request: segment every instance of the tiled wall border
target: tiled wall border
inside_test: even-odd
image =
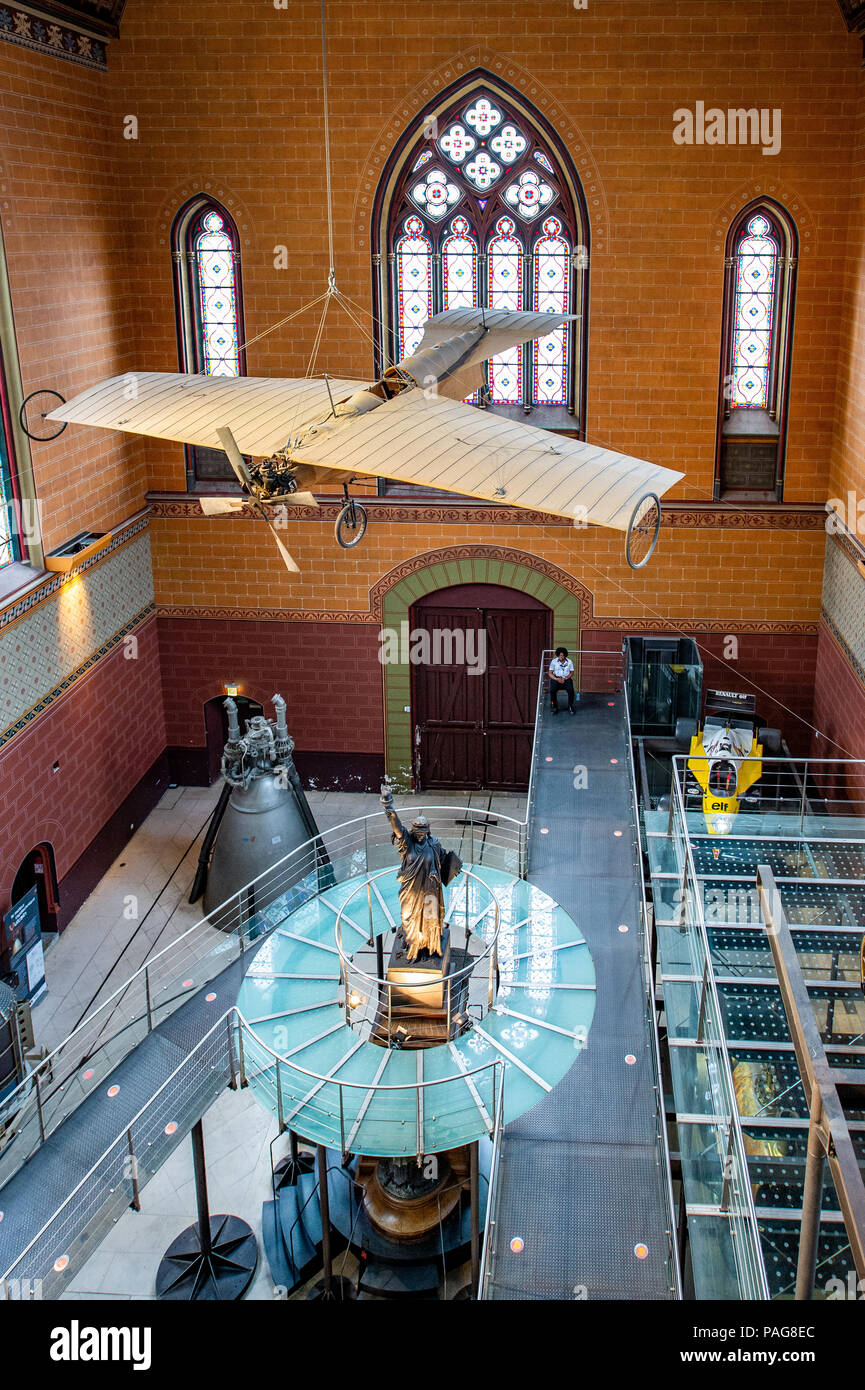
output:
[[[131,633],[150,617],[154,613],[155,604],[150,602],[97,649],[82,663],[12,724],[0,733],[0,750],[4,747],[18,734],[27,728],[35,719],[79,682],[100,660],[111,652]]]
[[[128,522],[117,528],[109,545],[68,574],[48,573],[45,578],[18,598],[13,598],[0,612],[0,632],[32,612],[34,608],[53,597],[64,587],[78,580],[81,575],[103,563],[116,552],[119,547],[127,543],[147,529],[149,522],[149,514],[145,512],[137,515]]]
[[[865,577],[862,570],[863,565],[861,543],[843,531],[838,531],[830,538],[834,543],[856,573],[856,579],[862,587],[863,601],[865,603]],[[841,632],[833,617],[825,606],[821,604],[821,616],[823,621],[860,682],[865,686],[865,665],[855,653]]]
[[[14,4],[2,4],[0,8],[0,39],[54,58],[58,58],[101,71],[107,71],[107,49],[105,43],[65,24],[49,21],[26,11]]]
[[[819,505],[728,506],[717,504],[696,507],[690,503],[665,502],[662,507],[663,528],[808,531],[824,529],[826,521],[825,507]],[[427,504],[400,502],[373,496],[364,496],[360,499],[373,521],[400,524],[418,523],[419,519],[432,524],[513,525],[557,526],[571,529],[567,519],[553,514],[482,504]],[[207,520],[196,498],[185,495],[170,497],[148,494],[150,515],[161,520]],[[342,506],[342,500],[323,497],[318,508],[300,507],[292,508],[292,519],[334,521]],[[245,507],[219,519],[246,522],[260,520],[251,509]]]

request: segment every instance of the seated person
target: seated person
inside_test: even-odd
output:
[[[568,706],[570,714],[575,715],[575,695],[573,681],[574,667],[573,662],[569,659],[567,649],[561,646],[556,649],[555,656],[549,668],[551,706],[553,714],[558,714],[558,696],[560,691],[564,690],[568,697]]]

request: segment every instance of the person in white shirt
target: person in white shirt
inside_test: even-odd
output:
[[[567,649],[559,646],[549,668],[551,707],[554,715],[558,713],[558,700],[559,692],[564,690],[568,697],[568,706],[570,714],[575,716],[575,695],[573,681],[574,667],[573,662],[569,659]]]

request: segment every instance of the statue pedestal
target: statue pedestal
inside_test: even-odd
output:
[[[397,934],[391,953],[386,977],[389,982],[398,987],[391,990],[391,1006],[394,1011],[406,1009],[439,1013],[447,1008],[446,983],[450,962],[450,930],[446,926],[442,933],[442,953],[433,955],[423,950],[413,962],[406,958],[406,946],[401,935]]]

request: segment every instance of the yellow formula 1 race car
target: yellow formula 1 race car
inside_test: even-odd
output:
[[[686,786],[686,805],[690,810],[700,798],[708,832],[712,835],[726,835],[731,832],[736,814],[742,809],[759,809],[760,791],[754,787],[763,774],[763,758],[781,754],[781,731],[761,725],[754,712],[754,697],[732,692],[708,691],[703,726],[698,728],[695,720],[680,719],[676,726],[676,741],[688,751]]]

